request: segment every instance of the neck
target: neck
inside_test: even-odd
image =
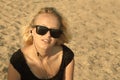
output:
[[[34,47],[34,51],[36,54],[38,56],[42,58],[49,57],[52,52],[52,48],[42,49],[44,48],[39,48],[34,45],[31,46]]]

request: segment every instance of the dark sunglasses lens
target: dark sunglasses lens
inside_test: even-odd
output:
[[[47,33],[48,30],[49,29],[43,26],[36,26],[36,33],[40,35],[43,35]]]
[[[49,30],[50,32],[51,37],[55,38],[59,38],[61,36],[62,32],[62,30],[56,29],[48,29],[48,28],[44,26],[38,26],[40,25],[36,26],[36,33],[40,35],[45,35]]]
[[[61,36],[62,32],[61,30],[56,30],[54,29],[50,31],[51,36],[54,38],[59,38]]]

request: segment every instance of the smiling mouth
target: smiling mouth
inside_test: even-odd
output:
[[[42,41],[46,43],[50,43],[50,40],[48,39],[43,39]]]

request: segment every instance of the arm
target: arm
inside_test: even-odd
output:
[[[64,78],[63,80],[73,80],[74,67],[74,58],[68,65],[66,68]]]
[[[16,70],[12,65],[11,63],[8,68],[8,80],[20,80],[20,76],[18,72]]]

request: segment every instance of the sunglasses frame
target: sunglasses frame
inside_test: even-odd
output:
[[[63,32],[62,31],[61,29],[52,29],[45,26],[39,25],[34,25],[34,26],[36,29],[36,33],[40,35],[45,35],[49,30],[50,32],[51,37],[55,38],[59,38]]]

